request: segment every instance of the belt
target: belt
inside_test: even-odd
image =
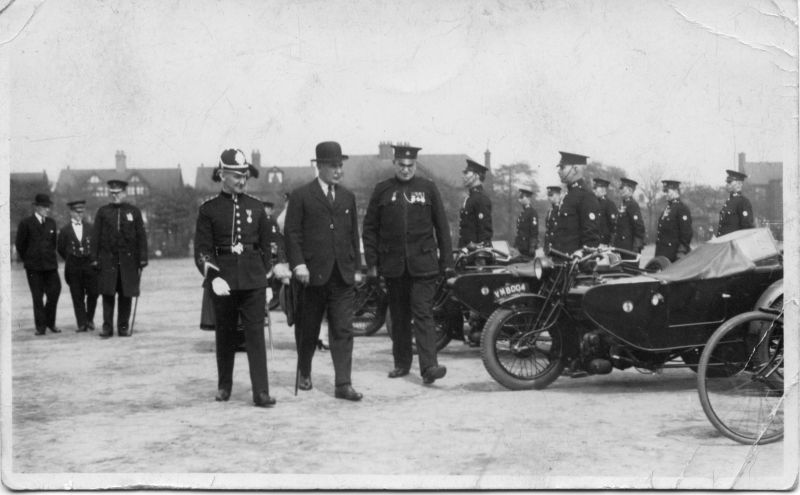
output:
[[[225,245],[221,246],[216,246],[215,248],[216,254],[237,254],[231,249],[234,248],[230,245]],[[255,244],[242,244],[242,251],[251,251],[258,250],[259,246]]]

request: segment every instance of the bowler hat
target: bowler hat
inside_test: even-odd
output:
[[[561,158],[557,166],[570,165],[586,165],[587,163],[588,156],[581,155],[567,152],[559,151]]]
[[[48,206],[46,207],[52,206],[52,202],[50,199],[49,195],[41,193],[35,195],[34,204],[34,205],[39,206]]]
[[[422,149],[418,147],[414,147],[406,145],[391,145],[394,149],[394,159],[399,161],[402,163],[410,165],[413,161],[417,159],[418,152]]]
[[[315,149],[316,158],[311,161],[315,161],[318,163],[338,163],[348,159],[348,155],[343,155],[340,144],[334,141],[327,141],[325,142],[320,142]]]
[[[743,173],[737,171],[731,170],[726,170],[727,175],[726,180],[726,182],[737,181],[744,181],[747,177],[747,175]]]

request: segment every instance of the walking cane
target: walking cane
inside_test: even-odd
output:
[[[296,317],[299,312],[298,308],[300,301],[300,294],[294,291],[301,291],[303,286],[301,284],[290,281],[290,283],[293,287],[291,299],[296,299],[296,303],[292,305],[293,318],[293,322],[296,326],[296,329],[299,330],[299,337],[296,344],[297,350],[297,354],[296,373],[295,380],[294,395],[297,396],[299,384],[300,370],[300,349],[303,343],[303,330],[296,320]]]
[[[133,336],[134,326],[139,296],[136,296],[135,298],[132,318],[130,327],[129,332],[130,336]],[[140,284],[142,272],[142,268],[137,269],[137,285],[141,285]],[[140,290],[141,292],[141,287]]]

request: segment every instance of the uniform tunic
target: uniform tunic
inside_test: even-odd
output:
[[[148,261],[147,240],[141,213],[138,208],[128,203],[114,204],[113,203],[101,207],[96,213],[93,234],[95,241],[90,247],[92,260],[97,261],[99,269],[98,288],[99,294],[112,295],[116,294],[118,277],[121,283],[121,295],[125,297],[137,297],[140,293],[139,273],[140,263]]]
[[[613,245],[626,250],[640,252],[644,244],[645,234],[645,228],[639,204],[632,198],[625,198],[620,205]]]
[[[658,227],[655,256],[664,256],[672,262],[676,261],[679,254],[686,254],[691,250],[690,245],[693,233],[692,226],[692,219],[691,214],[687,206],[679,200],[681,199],[669,200],[659,220]]]
[[[97,286],[97,272],[91,265],[91,246],[95,243],[92,236],[93,227],[91,223],[83,221],[82,226],[82,236],[79,240],[72,221],[61,229],[58,237],[57,250],[59,254],[65,261],[64,278],[70,288],[71,297],[78,327],[82,327],[93,320],[98,295]]]
[[[553,244],[558,221],[558,205],[553,205],[548,211],[546,215],[544,249],[545,254],[547,254]]]
[[[472,243],[487,247],[491,247],[491,242],[493,234],[492,221],[492,208],[491,199],[485,194],[482,184],[469,189],[468,195],[460,212],[458,248],[462,248]]]
[[[597,222],[599,206],[596,196],[585,188],[583,179],[570,183],[568,190],[559,207],[557,223],[552,248],[565,253],[572,253],[584,246],[595,247],[600,243],[600,237]]]
[[[752,207],[750,201],[739,192],[733,192],[730,196],[721,210],[720,215],[717,236],[721,236],[738,230],[752,228],[754,227],[754,223]]]
[[[605,197],[598,198],[599,211],[598,218],[598,227],[600,238],[600,243],[610,245],[617,223],[617,208],[611,200]]]
[[[524,256],[534,256],[538,245],[538,236],[539,230],[538,219],[538,215],[535,209],[530,205],[525,205],[517,218],[516,225],[516,235],[514,243],[514,247]]]

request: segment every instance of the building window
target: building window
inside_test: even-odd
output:
[[[268,174],[268,183],[274,183],[272,182],[282,183],[283,181],[283,173],[280,171],[270,171]]]
[[[96,184],[100,183],[100,180],[98,176],[96,175],[92,175],[89,180],[88,182],[91,184]]]
[[[107,187],[102,185],[101,186],[97,186],[94,190],[93,195],[96,197],[102,197],[107,196]]]

